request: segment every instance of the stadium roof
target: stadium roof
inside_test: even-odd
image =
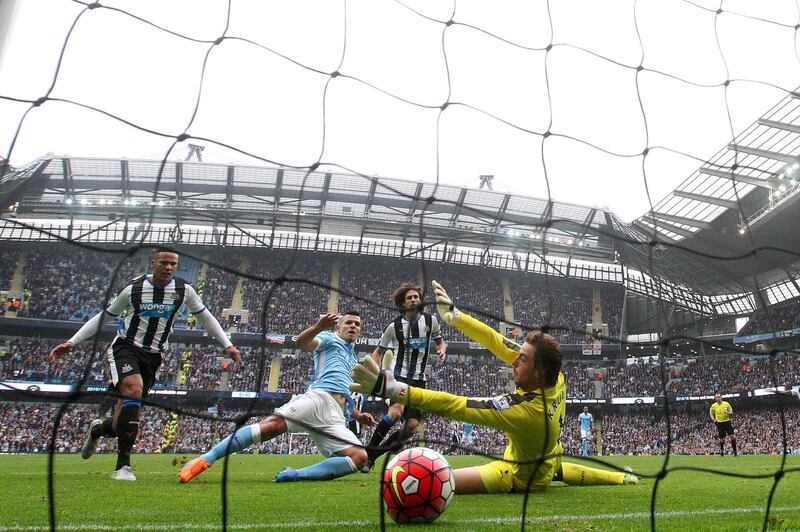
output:
[[[764,286],[795,282],[800,275],[800,231],[796,230],[800,213],[800,93],[791,93],[697,170],[649,212],[627,225],[606,209],[488,190],[304,169],[226,165],[195,162],[81,158],[48,156],[0,176],[0,206],[7,215],[46,220],[103,220],[109,224],[154,222],[176,225],[208,226],[223,236],[232,228],[242,233],[255,230],[350,239],[360,242],[366,239],[416,243],[425,247],[460,246],[484,251],[504,251],[612,264],[621,259],[624,264],[707,296],[731,294],[742,295]],[[752,254],[754,247],[769,248]]]
[[[0,180],[0,194],[4,207],[19,202],[14,211],[19,217],[49,219],[114,219],[145,222],[152,213],[154,222],[245,228],[270,228],[275,231],[358,238],[422,241],[427,245],[454,245],[490,250],[542,252],[545,245],[548,253],[604,262],[613,261],[612,224],[620,224],[613,214],[603,209],[479,189],[328,172],[315,172],[279,167],[256,167],[188,162],[47,157]]]
[[[793,266],[800,258],[800,231],[795,227],[800,216],[798,193],[800,187],[800,93],[792,92],[695,171],[671,193],[625,230],[633,238],[640,241],[652,239],[677,246],[655,250],[654,270],[657,274],[687,285],[705,294],[716,294],[755,289],[782,279],[797,277]],[[641,246],[626,246],[626,259],[644,271],[650,271],[650,258]],[[776,248],[752,255],[753,248]]]

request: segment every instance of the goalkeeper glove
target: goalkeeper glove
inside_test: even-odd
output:
[[[460,313],[454,306],[451,299],[442,286],[436,280],[432,281],[432,286],[434,291],[438,312],[444,322],[450,325],[454,325],[459,321]]]
[[[389,399],[393,402],[406,404],[408,396],[408,384],[397,382],[391,372],[387,369],[382,370],[370,356],[365,356],[360,363],[355,365],[351,374],[353,382],[349,387],[351,391]],[[386,356],[381,362],[385,362]]]
[[[382,357],[381,362],[381,370],[387,370],[391,369],[394,359],[394,351],[390,349],[386,349]]]

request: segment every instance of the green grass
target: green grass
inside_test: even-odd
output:
[[[173,464],[174,455],[135,455],[133,461],[139,481],[132,483],[110,481],[115,457],[103,454],[84,462],[76,455],[58,455],[54,463],[57,525],[80,529],[135,529],[137,524],[151,525],[144,530],[212,529],[220,526],[222,462],[187,485],[177,483],[178,465]],[[346,528],[350,531],[378,529],[378,473],[356,474],[330,482],[279,484],[270,482],[276,472],[286,466],[301,467],[317,461],[319,456],[245,456],[234,456],[230,462],[228,493],[229,524],[240,529],[259,530],[271,525],[283,529],[328,530]],[[664,530],[760,530],[772,479],[748,480],[695,472],[677,471],[669,473],[659,486],[657,500],[657,527]],[[653,479],[645,479],[638,486],[592,487],[568,487],[555,482],[545,493],[532,494],[529,501],[530,530],[648,530]],[[46,456],[0,456],[0,529],[25,530],[43,529],[49,524],[46,485]],[[439,530],[480,530],[517,529],[523,500],[522,494],[458,496],[433,528]],[[672,457],[669,466],[692,466],[746,474],[772,473],[779,467],[780,457],[759,456],[738,458],[713,456],[705,457]],[[786,474],[775,492],[770,529],[800,530],[800,472]],[[659,470],[663,459],[658,457],[624,457],[608,459],[617,465],[631,465],[639,472],[653,474]],[[454,467],[478,464],[485,460],[474,457],[450,457]],[[800,467],[800,457],[790,457],[786,467]]]

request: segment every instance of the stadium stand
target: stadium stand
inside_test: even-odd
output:
[[[768,332],[789,330],[800,327],[800,298],[795,298],[770,306],[765,309],[760,309],[753,313],[748,321],[737,334],[737,336],[744,336],[760,334]]]
[[[623,287],[587,282],[568,282],[536,275],[521,275],[503,270],[431,263],[426,266],[427,280],[436,279],[477,315],[482,315],[491,326],[498,327],[500,321],[489,316],[504,317],[503,278],[509,279],[516,322],[532,326],[542,325],[551,306],[548,289],[552,290],[553,331],[562,343],[581,343],[586,337],[573,331],[583,331],[592,318],[593,288],[600,288],[603,321],[608,323],[610,337],[618,336],[623,296]],[[302,278],[329,286],[334,265],[340,264],[340,289],[364,299],[338,295],[338,308],[359,309],[365,316],[364,337],[379,338],[385,326],[396,316],[388,296],[402,281],[421,282],[422,272],[419,261],[300,252],[243,249],[234,254],[213,250],[204,253],[207,260],[234,269],[245,267],[249,274],[264,278]],[[24,284],[30,295],[27,308],[19,317],[84,321],[100,310],[107,283],[113,272],[113,260],[90,250],[68,248],[62,244],[27,245],[28,262]],[[269,304],[267,331],[273,333],[296,335],[321,313],[326,312],[331,295],[330,291],[308,283],[287,282],[276,287]],[[212,313],[221,318],[223,309],[231,307],[239,277],[212,266],[202,269],[197,261],[184,256],[178,275],[195,284]],[[260,332],[264,302],[274,284],[244,278],[241,284],[242,308],[249,311],[249,320],[236,326],[239,332]],[[143,273],[147,260],[144,255],[137,255],[120,269],[112,294],[112,298],[128,280]],[[19,256],[13,252],[0,257],[2,271],[14,271]],[[446,341],[468,341],[458,330],[442,325]],[[184,328],[188,317],[185,312],[176,321],[176,328]]]
[[[668,393],[675,396],[706,395],[718,390],[733,393],[768,387],[775,383],[800,384],[800,361],[796,356],[780,353],[774,359],[775,381],[770,373],[769,356],[740,356],[734,353],[694,358],[673,359],[667,369]],[[599,363],[565,362],[563,369],[568,384],[567,395],[571,398],[651,397],[661,395],[661,370],[656,361],[637,359],[635,363],[617,362]],[[74,355],[62,358],[55,367],[48,364],[47,355],[54,341],[43,339],[0,337],[0,375],[5,380],[28,382],[76,383],[84,372],[91,345],[78,346]],[[507,388],[509,382],[508,367],[487,356],[450,356],[445,364],[433,361],[429,379],[430,387],[471,396],[489,396]],[[164,357],[155,388],[168,388],[217,390],[222,374],[226,370],[220,348],[173,345]],[[265,368],[261,390],[266,390],[270,375],[270,362],[274,356],[282,356],[278,393],[301,393],[313,375],[313,359],[311,355],[284,348],[279,353],[268,349],[263,356],[259,348],[242,347],[242,369],[230,373],[229,390],[256,391],[256,378],[260,360],[265,356]],[[109,379],[103,356],[108,344],[100,344],[94,355],[87,385],[101,385]],[[181,356],[190,353],[189,364],[182,368]],[[595,395],[595,381],[600,383],[601,395]],[[182,369],[185,382],[180,381]]]
[[[65,244],[45,247],[31,247],[27,251],[27,265],[25,271],[25,288],[30,294],[27,310],[18,317],[84,321],[99,311],[118,259],[118,255],[105,255],[82,250],[77,250]],[[135,276],[141,274],[142,263],[140,257],[125,262],[119,270],[110,294],[112,298],[126,282]]]
[[[596,417],[604,455],[658,455],[666,453],[666,422],[660,412],[640,408],[626,412],[615,412]],[[2,403],[0,407],[0,452],[23,453],[45,453],[49,448],[49,437],[58,405],[47,403]],[[783,448],[779,414],[776,408],[757,408],[737,411],[735,422],[739,444],[739,452],[743,454],[782,454]],[[715,452],[717,437],[716,430],[708,420],[707,407],[702,406],[672,413],[672,454],[702,455]],[[233,429],[235,424],[180,415],[178,420],[176,444],[165,451],[180,453],[195,453],[203,451],[222,434]],[[77,453],[83,440],[86,425],[97,413],[96,405],[71,405],[66,411],[59,429],[55,448],[58,453]],[[160,452],[168,413],[162,409],[145,408],[141,417],[141,437],[137,441],[135,452],[143,453]],[[460,424],[435,416],[426,416],[423,436],[408,443],[415,446],[422,438],[441,452],[448,452],[451,430],[461,431]],[[293,438],[291,454],[312,454],[318,452],[309,439],[292,435],[286,436],[259,446],[259,452],[285,454],[289,452],[289,437]],[[473,434],[473,447],[487,454],[501,454],[507,442],[501,431],[475,426]],[[787,454],[800,454],[800,406],[790,406],[784,412],[787,424]],[[581,454],[576,410],[565,422],[562,440],[567,454]],[[115,452],[116,439],[103,439],[98,447],[98,452]],[[373,402],[376,413],[385,409],[382,402]],[[228,418],[242,413],[236,411],[224,412]],[[367,440],[371,432],[365,429],[360,436]]]
[[[16,270],[19,258],[19,252],[14,249],[4,249],[0,257],[0,291],[10,290],[11,286],[12,277]]]

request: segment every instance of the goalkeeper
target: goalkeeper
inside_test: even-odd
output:
[[[480,466],[455,469],[456,494],[520,492],[530,485],[531,490],[544,490],[553,479],[572,485],[606,485],[638,483],[638,478],[633,474],[596,469],[570,463],[561,463],[560,455],[564,452],[560,442],[561,430],[565,418],[566,396],[564,376],[561,372],[562,355],[559,343],[551,336],[537,330],[529,333],[520,347],[481,322],[456,309],[442,286],[433,280],[437,306],[441,318],[487,348],[497,357],[512,366],[512,375],[516,388],[513,394],[500,395],[492,399],[475,399],[432,390],[418,388],[396,381],[389,371],[381,371],[371,358],[367,357],[354,367],[351,390],[388,398],[396,402],[453,419],[497,428],[504,431],[509,442],[502,459]],[[538,465],[536,460],[544,456],[549,456]]]

